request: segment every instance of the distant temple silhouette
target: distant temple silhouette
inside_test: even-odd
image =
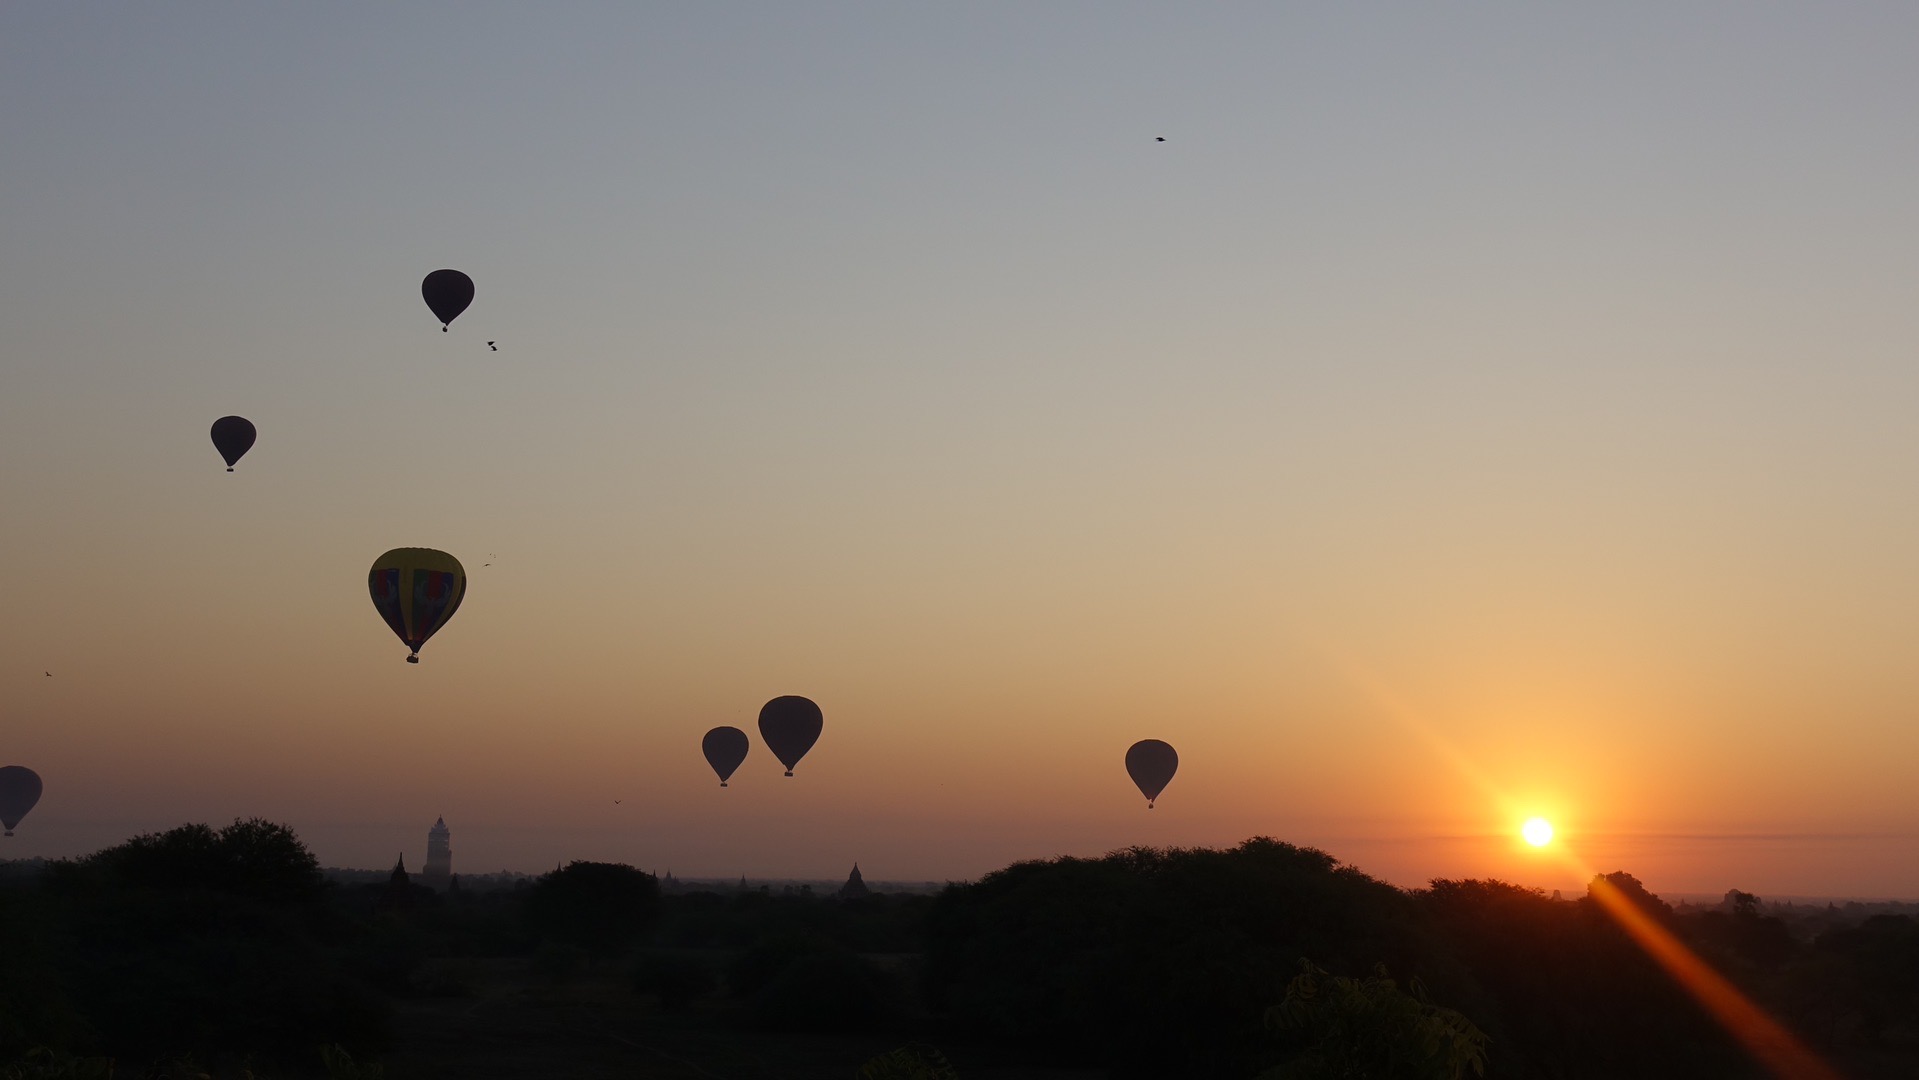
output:
[[[451,864],[450,832],[442,817],[438,818],[428,833],[426,860],[420,876],[421,883],[442,892],[448,889],[452,879]]]
[[[841,898],[859,898],[869,896],[871,892],[864,882],[860,871],[856,862],[846,883],[839,890],[837,895]]]

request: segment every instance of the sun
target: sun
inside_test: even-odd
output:
[[[1528,820],[1522,825],[1521,832],[1526,842],[1536,847],[1543,847],[1551,841],[1553,836],[1553,828],[1551,823],[1542,818],[1535,817]]]

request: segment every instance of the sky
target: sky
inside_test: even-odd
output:
[[[1014,860],[1271,836],[1318,847],[1398,885],[1474,876],[1577,891],[1590,870],[1628,869],[1656,891],[1919,898],[1919,431],[1918,312],[1919,8],[1901,4],[1635,3],[1600,5],[872,4],[4,5],[0,30],[0,763],[34,767],[47,792],[0,857],[72,856],[178,823],[262,816],[293,825],[328,866],[415,864],[436,815],[452,827],[455,870],[486,872],[597,858],[692,876],[971,879]],[[465,604],[412,666],[367,599],[366,568],[401,545],[451,551],[470,573]],[[759,705],[785,693],[819,702],[825,734],[788,780],[753,730]],[[1139,738],[1176,746],[1180,772],[1151,811],[1120,764]],[[477,299],[443,334],[418,282],[442,266],[470,274]],[[741,726],[755,747],[724,791],[698,754],[702,732]],[[227,413],[257,424],[258,444],[228,475],[206,434]],[[1549,852],[1525,850],[1517,825],[1537,813],[1559,828]]]

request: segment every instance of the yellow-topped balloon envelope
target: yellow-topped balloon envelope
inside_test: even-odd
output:
[[[460,561],[443,551],[421,548],[398,548],[384,553],[373,565],[369,574],[369,589],[375,607],[392,630],[412,650],[406,662],[418,663],[418,652],[425,642],[451,618],[463,600],[467,579]]]

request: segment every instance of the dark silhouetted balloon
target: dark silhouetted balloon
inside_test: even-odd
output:
[[[435,549],[404,548],[387,551],[373,565],[369,574],[369,591],[377,610],[396,635],[412,650],[406,661],[418,664],[418,651],[428,639],[454,615],[463,600],[467,579],[457,558]]]
[[[228,466],[227,471],[232,472],[235,464],[253,445],[256,439],[256,429],[250,421],[238,416],[225,416],[215,421],[211,428],[211,439]]]
[[[729,726],[721,726],[708,731],[702,739],[702,749],[705,757],[720,779],[720,786],[726,787],[729,778],[743,761],[749,750],[749,737],[740,729]]]
[[[1148,801],[1150,810],[1158,796],[1172,779],[1178,767],[1178,756],[1173,747],[1163,741],[1148,739],[1133,744],[1125,754],[1126,770]]]
[[[474,296],[474,284],[466,274],[452,269],[441,269],[427,274],[422,284],[423,298],[432,312],[443,324],[443,332],[469,306]]]
[[[759,728],[764,742],[786,768],[785,775],[791,778],[793,769],[819,738],[823,727],[823,718],[820,708],[811,700],[798,696],[780,696],[764,704],[759,716]]]
[[[36,804],[42,793],[43,788],[41,779],[33,770],[20,766],[0,767],[0,826],[4,826],[4,836],[14,836],[13,829]]]

